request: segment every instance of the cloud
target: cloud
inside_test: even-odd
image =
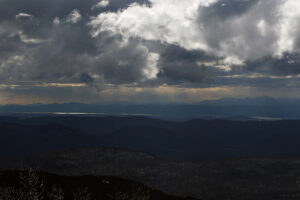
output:
[[[20,13],[16,15],[16,19],[18,20],[24,18],[32,19],[33,17],[33,16],[27,13]]]
[[[19,35],[21,42],[31,44],[39,44],[47,42],[49,42],[52,40],[50,39],[46,39],[34,38],[30,38],[27,36],[21,31],[20,30]]]
[[[0,66],[0,77],[2,82],[39,81],[49,82],[54,80],[58,82],[66,83],[71,82],[83,82],[93,86],[108,83],[120,84],[125,83],[137,83],[151,80],[156,78],[160,70],[158,64],[159,54],[152,52],[144,45],[138,41],[134,40],[129,40],[125,41],[118,37],[110,37],[103,34],[99,38],[95,39],[90,36],[88,30],[83,30],[79,26],[71,26],[63,24],[55,27],[51,34],[51,39],[41,39],[30,37],[21,32],[16,35],[11,42],[7,43],[7,48],[12,48],[11,51],[5,50],[3,56],[0,56],[1,65]],[[19,39],[19,42],[14,40]]]
[[[5,12],[0,12],[0,41],[4,46],[1,45],[0,52],[0,71],[1,83],[14,83],[33,81],[46,82],[55,82],[64,84],[69,83],[84,83],[91,86],[99,88],[106,84],[120,84],[127,83],[136,84],[150,80],[156,79],[160,70],[158,63],[160,57],[158,53],[150,51],[147,46],[137,40],[131,39],[125,40],[119,36],[109,36],[103,32],[100,37],[94,38],[90,35],[89,27],[86,24],[89,19],[89,13],[94,1],[84,1],[65,1],[60,9],[56,9],[56,5],[48,2],[43,5],[38,3],[34,5],[41,11],[45,11],[43,15],[39,15],[29,8],[22,8],[30,13],[34,13],[35,18],[30,14],[20,13],[17,18],[34,18],[27,22],[21,21],[7,17]],[[16,4],[12,8],[23,10],[17,6],[22,5],[22,1],[13,0]],[[8,4],[0,5],[1,10]],[[30,1],[28,1],[29,6],[34,4]],[[113,0],[111,4],[116,4]],[[7,13],[8,16],[12,14]]]
[[[138,41],[134,40],[124,40],[118,37],[112,38],[108,36],[102,34],[98,41],[97,45],[99,49],[104,49],[95,58],[95,72],[100,75],[105,79],[103,80],[113,83],[127,83],[142,82],[148,80],[155,79],[159,71],[158,61],[159,59],[159,54],[152,52],[144,45]],[[108,37],[105,39],[103,38]]]
[[[95,36],[104,31],[109,31],[113,34],[122,34],[123,37],[137,37],[148,40],[157,40],[163,43],[175,44],[177,43],[181,46],[189,50],[196,49],[204,49],[206,48],[204,44],[201,40],[201,35],[198,35],[198,25],[195,23],[197,11],[199,6],[207,6],[211,3],[217,1],[215,0],[206,1],[202,0],[178,1],[164,0],[166,1],[150,0],[151,5],[134,3],[130,5],[127,9],[125,9],[120,12],[110,12],[102,13],[92,20],[90,24],[93,28],[93,33]]]
[[[66,22],[74,24],[78,22],[82,19],[82,17],[79,10],[75,9],[67,16],[66,21]]]
[[[140,4],[136,3],[130,5],[128,8],[118,12],[112,12],[100,13],[97,17],[92,19],[90,24],[93,28],[93,34],[96,35],[104,31],[108,31],[112,34],[119,34],[127,38],[131,37],[145,39],[143,40],[158,41],[168,44],[175,44],[187,50],[201,50],[219,57],[224,57],[225,62],[231,64],[243,64],[245,60],[253,60],[270,55],[274,57],[280,57],[286,52],[292,52],[296,50],[295,45],[298,35],[299,12],[300,6],[297,0],[266,0],[262,1],[254,0],[223,0],[219,1],[213,0],[166,1],[150,0],[151,5]]]
[[[108,6],[110,2],[108,1],[110,0],[102,0],[96,4],[92,7],[92,10],[100,8],[104,8]]]
[[[59,17],[55,17],[53,21],[53,24],[59,25],[61,22],[60,18]]]
[[[260,93],[259,87],[264,91],[271,87],[274,96],[276,87],[284,87],[295,90],[300,86],[300,36],[299,3],[295,0],[185,0],[113,0],[107,1],[83,0],[55,0],[51,1],[21,0],[5,0],[0,2],[0,89],[6,88],[6,94],[16,95],[15,100],[25,95],[28,103],[31,99],[38,101],[39,97],[63,102],[67,99],[77,99],[84,102],[84,97],[101,101],[109,101],[120,98],[125,101],[132,99],[140,101],[159,99],[181,101],[202,98],[216,98],[226,95],[226,91],[232,95],[245,94],[241,88],[231,92],[225,88],[234,88],[240,85],[251,94]],[[205,88],[215,88],[215,93],[203,92]],[[61,93],[54,93],[58,87]],[[282,88],[279,95],[284,95]]]
[[[160,54],[159,66],[161,66],[161,70],[158,76],[161,82],[168,84],[177,84],[194,83],[198,84],[204,82],[204,80],[212,75],[207,68],[203,65],[199,65],[199,61],[206,62],[210,62],[216,58],[210,56],[205,54],[205,52],[201,51],[188,51],[178,46],[174,45],[168,45]]]
[[[247,61],[246,62],[245,69],[249,70],[250,71],[256,71],[256,72],[264,74],[279,75],[285,76],[290,75],[299,75],[300,73],[300,54],[294,53],[295,54],[285,53],[282,56],[275,58],[271,56],[262,57],[262,58],[252,61],[251,60]]]

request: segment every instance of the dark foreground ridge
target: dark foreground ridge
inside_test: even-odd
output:
[[[54,200],[194,200],[191,198],[181,198],[164,194],[159,191],[151,189],[142,184],[135,182],[113,177],[102,177],[88,176],[72,177],[62,176],[46,173],[36,172],[32,170],[27,171],[12,171],[0,172],[0,200],[31,200],[35,199]]]
[[[2,164],[3,169],[21,169],[36,168],[48,172],[56,174],[72,176],[82,176],[90,174],[97,176],[113,176],[136,181],[163,192],[177,196],[187,196],[207,200],[299,200],[300,194],[299,182],[300,172],[300,158],[254,158],[234,159],[218,161],[202,161],[200,162],[172,161],[161,159],[146,153],[119,149],[101,148],[82,148],[80,149],[72,149],[53,153],[43,154],[15,161],[10,163],[6,162],[6,167]]]

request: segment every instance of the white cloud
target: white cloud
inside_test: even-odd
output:
[[[82,17],[79,10],[75,9],[67,16],[66,21],[66,22],[74,24],[78,22],[82,19]]]
[[[34,16],[27,13],[20,13],[16,15],[16,19],[27,18],[32,19],[33,17]]]
[[[26,35],[25,35],[21,30],[18,34],[20,38],[21,42],[31,44],[39,44],[51,41],[50,39],[45,39],[35,38],[31,38]]]
[[[249,6],[247,10],[237,14],[235,9],[225,11],[233,13],[229,18],[215,15],[222,13],[219,9],[230,9],[230,5],[222,3],[218,9],[213,11],[212,4],[220,2],[216,0],[150,0],[151,5],[133,3],[128,8],[114,12],[110,12],[102,13],[91,20],[89,24],[93,27],[92,35],[96,37],[101,32],[109,32],[112,34],[120,34],[127,39],[131,37],[177,45],[188,50],[203,50],[206,52],[217,56],[224,57],[225,64],[243,64],[244,61],[256,59],[270,55],[276,57],[280,56],[285,52],[294,52],[294,44],[299,34],[300,5],[299,0],[265,0]],[[243,2],[248,5],[248,1]]]
[[[124,37],[139,37],[148,40],[158,40],[164,43],[176,44],[177,43],[187,49],[206,49],[207,47],[204,42],[202,36],[198,31],[199,27],[197,23],[197,11],[199,6],[207,6],[211,3],[217,0],[189,0],[185,1],[179,0],[151,0],[152,6],[142,5],[135,3],[130,5],[128,8],[118,12],[113,13],[113,12],[102,13],[92,20],[90,24],[94,27],[93,35],[95,36],[104,31],[110,31],[115,34],[121,33]]]
[[[146,80],[153,79],[157,78],[157,74],[159,73],[159,69],[157,65],[158,64],[159,56],[160,58],[159,54],[154,53],[150,52],[148,52],[148,54],[146,62],[146,66],[143,71],[144,76]]]
[[[279,22],[278,27],[277,25],[280,35],[280,37],[277,43],[278,47],[277,51],[276,53],[280,56],[282,56],[282,52],[292,52],[294,49],[294,45],[295,41],[299,35],[299,31],[300,31],[299,27],[300,23],[299,24],[300,18],[300,2],[297,0],[286,0],[282,5],[279,10],[280,12],[281,18]]]
[[[55,17],[53,21],[53,24],[57,25],[61,23],[61,21],[59,17]]]
[[[226,64],[225,65],[225,61],[217,61],[219,62],[215,61],[205,62],[198,61],[197,64],[200,67],[204,65],[205,67],[209,67],[218,69],[225,72],[229,72],[233,70],[232,69],[230,65]]]
[[[97,4],[92,7],[92,10],[99,8],[104,8],[108,6],[110,2],[108,1],[110,0],[101,0],[101,1],[97,3]]]

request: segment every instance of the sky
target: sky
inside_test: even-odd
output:
[[[280,98],[300,98],[300,0],[99,0],[0,0],[0,104],[66,103],[71,102],[94,103],[121,102],[181,102],[188,103],[225,98],[267,97]]]

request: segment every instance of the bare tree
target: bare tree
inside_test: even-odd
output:
[[[24,196],[21,190],[19,189],[13,188],[15,187],[0,187],[0,200],[18,200],[22,199],[23,195]]]
[[[111,199],[116,200],[129,200],[130,199],[128,194],[120,192],[116,192],[118,193],[110,194],[108,195]]]
[[[73,200],[91,200],[91,195],[88,191],[88,187],[81,186],[73,195]]]
[[[31,169],[26,173],[20,173],[20,183],[22,188],[21,188],[23,195],[24,195],[22,199],[25,200],[43,200],[44,186],[44,182],[39,176],[36,172],[35,170]]]
[[[64,192],[62,188],[58,186],[53,186],[52,190],[48,193],[48,198],[51,200],[64,200]]]
[[[151,193],[149,189],[144,186],[140,184],[133,184],[132,187],[132,195],[131,200],[149,200],[151,195]]]

